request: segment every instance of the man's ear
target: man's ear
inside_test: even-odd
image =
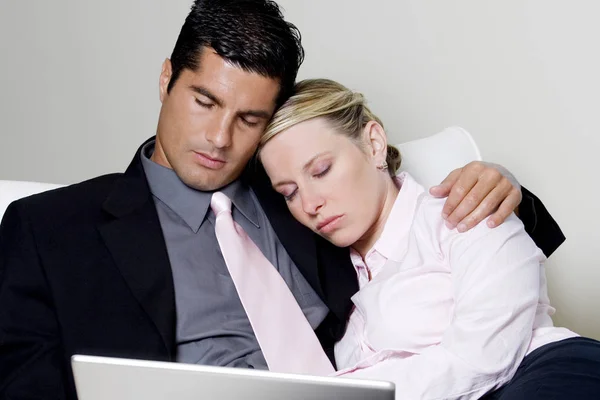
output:
[[[159,80],[159,95],[161,103],[163,102],[165,98],[168,94],[167,91],[172,75],[172,67],[170,59],[165,59],[162,65],[162,68]]]
[[[367,145],[367,149],[376,166],[385,163],[387,156],[387,137],[384,128],[376,121],[371,120],[366,124],[363,130],[363,136]]]

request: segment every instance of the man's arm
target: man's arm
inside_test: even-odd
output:
[[[526,231],[548,258],[566,239],[560,228],[539,199],[525,188],[521,187],[516,179],[504,167],[494,164],[476,161],[468,164],[464,167],[452,171],[441,184],[430,189],[432,195],[438,197],[448,197],[443,210],[444,217],[449,228],[457,227],[460,232],[467,231],[489,216],[487,223],[489,227],[495,227],[503,223],[506,218],[514,211],[523,222]]]
[[[66,399],[64,361],[62,356],[58,325],[51,295],[38,255],[33,234],[29,222],[20,212],[18,202],[9,207],[0,226],[0,399],[39,399],[43,398]]]
[[[518,215],[525,227],[526,231],[536,244],[544,253],[546,257],[550,256],[566,239],[559,226],[547,210],[541,201],[532,193],[524,187],[521,187],[523,199],[518,209]]]

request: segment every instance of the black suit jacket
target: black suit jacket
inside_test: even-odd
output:
[[[159,360],[175,360],[175,302],[173,280],[165,243],[154,203],[143,171],[139,150],[124,174],[105,175],[82,183],[40,194],[14,202],[6,212],[0,228],[0,399],[72,399],[76,398],[70,363],[73,353]],[[331,311],[316,332],[331,358],[333,345],[341,336],[351,307],[350,297],[357,289],[356,277],[346,249],[336,248],[300,225],[289,213],[283,198],[272,190],[267,176],[259,165],[251,164],[243,176],[253,188],[276,233],[292,259]],[[548,254],[564,240],[558,227],[536,198],[532,197],[530,209],[523,209],[520,213],[534,225],[534,238]],[[551,226],[555,230],[538,230],[544,226]]]

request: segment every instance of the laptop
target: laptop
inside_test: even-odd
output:
[[[200,400],[283,400],[365,400],[395,400],[395,385],[389,382],[335,377],[320,377],[304,375],[277,373],[259,370],[208,366],[80,355],[73,355],[72,364],[76,387],[79,400]]]

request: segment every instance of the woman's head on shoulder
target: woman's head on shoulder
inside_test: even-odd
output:
[[[285,197],[289,209],[296,219],[314,231],[339,246],[350,246],[363,239],[380,222],[382,211],[389,202],[390,192],[396,190],[392,179],[400,165],[400,153],[395,147],[388,145],[387,138],[382,122],[368,107],[363,95],[355,92],[336,82],[325,79],[312,79],[298,82],[293,94],[274,115],[263,136],[259,148],[259,157],[264,166],[274,188]]]

